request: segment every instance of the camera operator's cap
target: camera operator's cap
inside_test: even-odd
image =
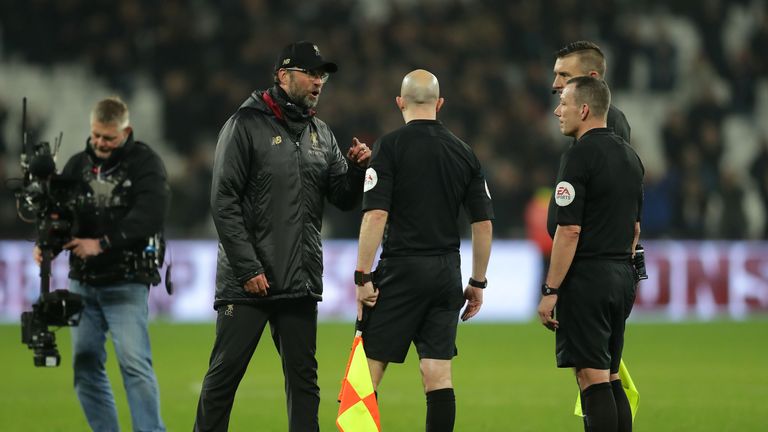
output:
[[[338,67],[336,63],[325,61],[322,57],[318,47],[314,43],[307,41],[300,41],[287,45],[281,52],[275,67],[275,71],[284,68],[299,68],[314,71],[324,71],[330,73],[334,73],[338,71]]]

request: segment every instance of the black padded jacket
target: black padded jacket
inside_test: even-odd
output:
[[[364,171],[353,164],[349,165],[340,150],[332,132],[324,122],[313,116],[309,117],[304,128],[293,134],[272,96],[274,90],[254,92],[226,122],[219,134],[215,155],[211,196],[211,210],[220,241],[218,255],[214,309],[223,304],[248,303],[305,297],[321,300],[323,263],[321,245],[322,217],[326,198],[343,211],[359,207],[362,198]],[[244,284],[253,277],[264,272],[270,286],[267,297],[259,297],[244,290]]]

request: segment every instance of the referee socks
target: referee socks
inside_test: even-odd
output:
[[[618,425],[617,432],[632,432],[632,416],[630,404],[625,391],[623,388],[621,380],[617,380],[611,381],[612,390],[617,409]]]
[[[446,388],[431,391],[426,393],[427,408],[426,425],[426,432],[449,432],[453,431],[455,419],[455,396],[453,388]]]
[[[617,410],[611,383],[605,382],[591,385],[582,391],[581,395],[583,407],[585,415],[585,432],[616,432],[618,423]]]

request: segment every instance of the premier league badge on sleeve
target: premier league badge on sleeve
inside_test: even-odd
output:
[[[563,207],[571,204],[575,198],[575,190],[572,184],[566,181],[562,181],[557,184],[555,191],[555,203],[559,206]]]
[[[375,169],[371,167],[366,170],[364,184],[364,192],[368,192],[376,186],[378,179]]]

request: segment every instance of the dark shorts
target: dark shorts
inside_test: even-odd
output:
[[[374,276],[374,282],[380,291],[376,305],[368,312],[369,318],[363,336],[367,357],[384,362],[403,363],[412,341],[415,345],[420,359],[451,359],[458,354],[455,343],[459,313],[464,301],[461,277],[460,260],[458,253],[444,256],[387,258],[380,261]]]
[[[609,370],[613,373],[618,373],[624,342],[625,321],[630,314],[635,298],[635,282],[634,271],[629,261],[591,260],[586,259],[574,261],[561,287],[556,309],[556,317],[560,325],[556,333],[556,355],[558,367],[589,368]]]

